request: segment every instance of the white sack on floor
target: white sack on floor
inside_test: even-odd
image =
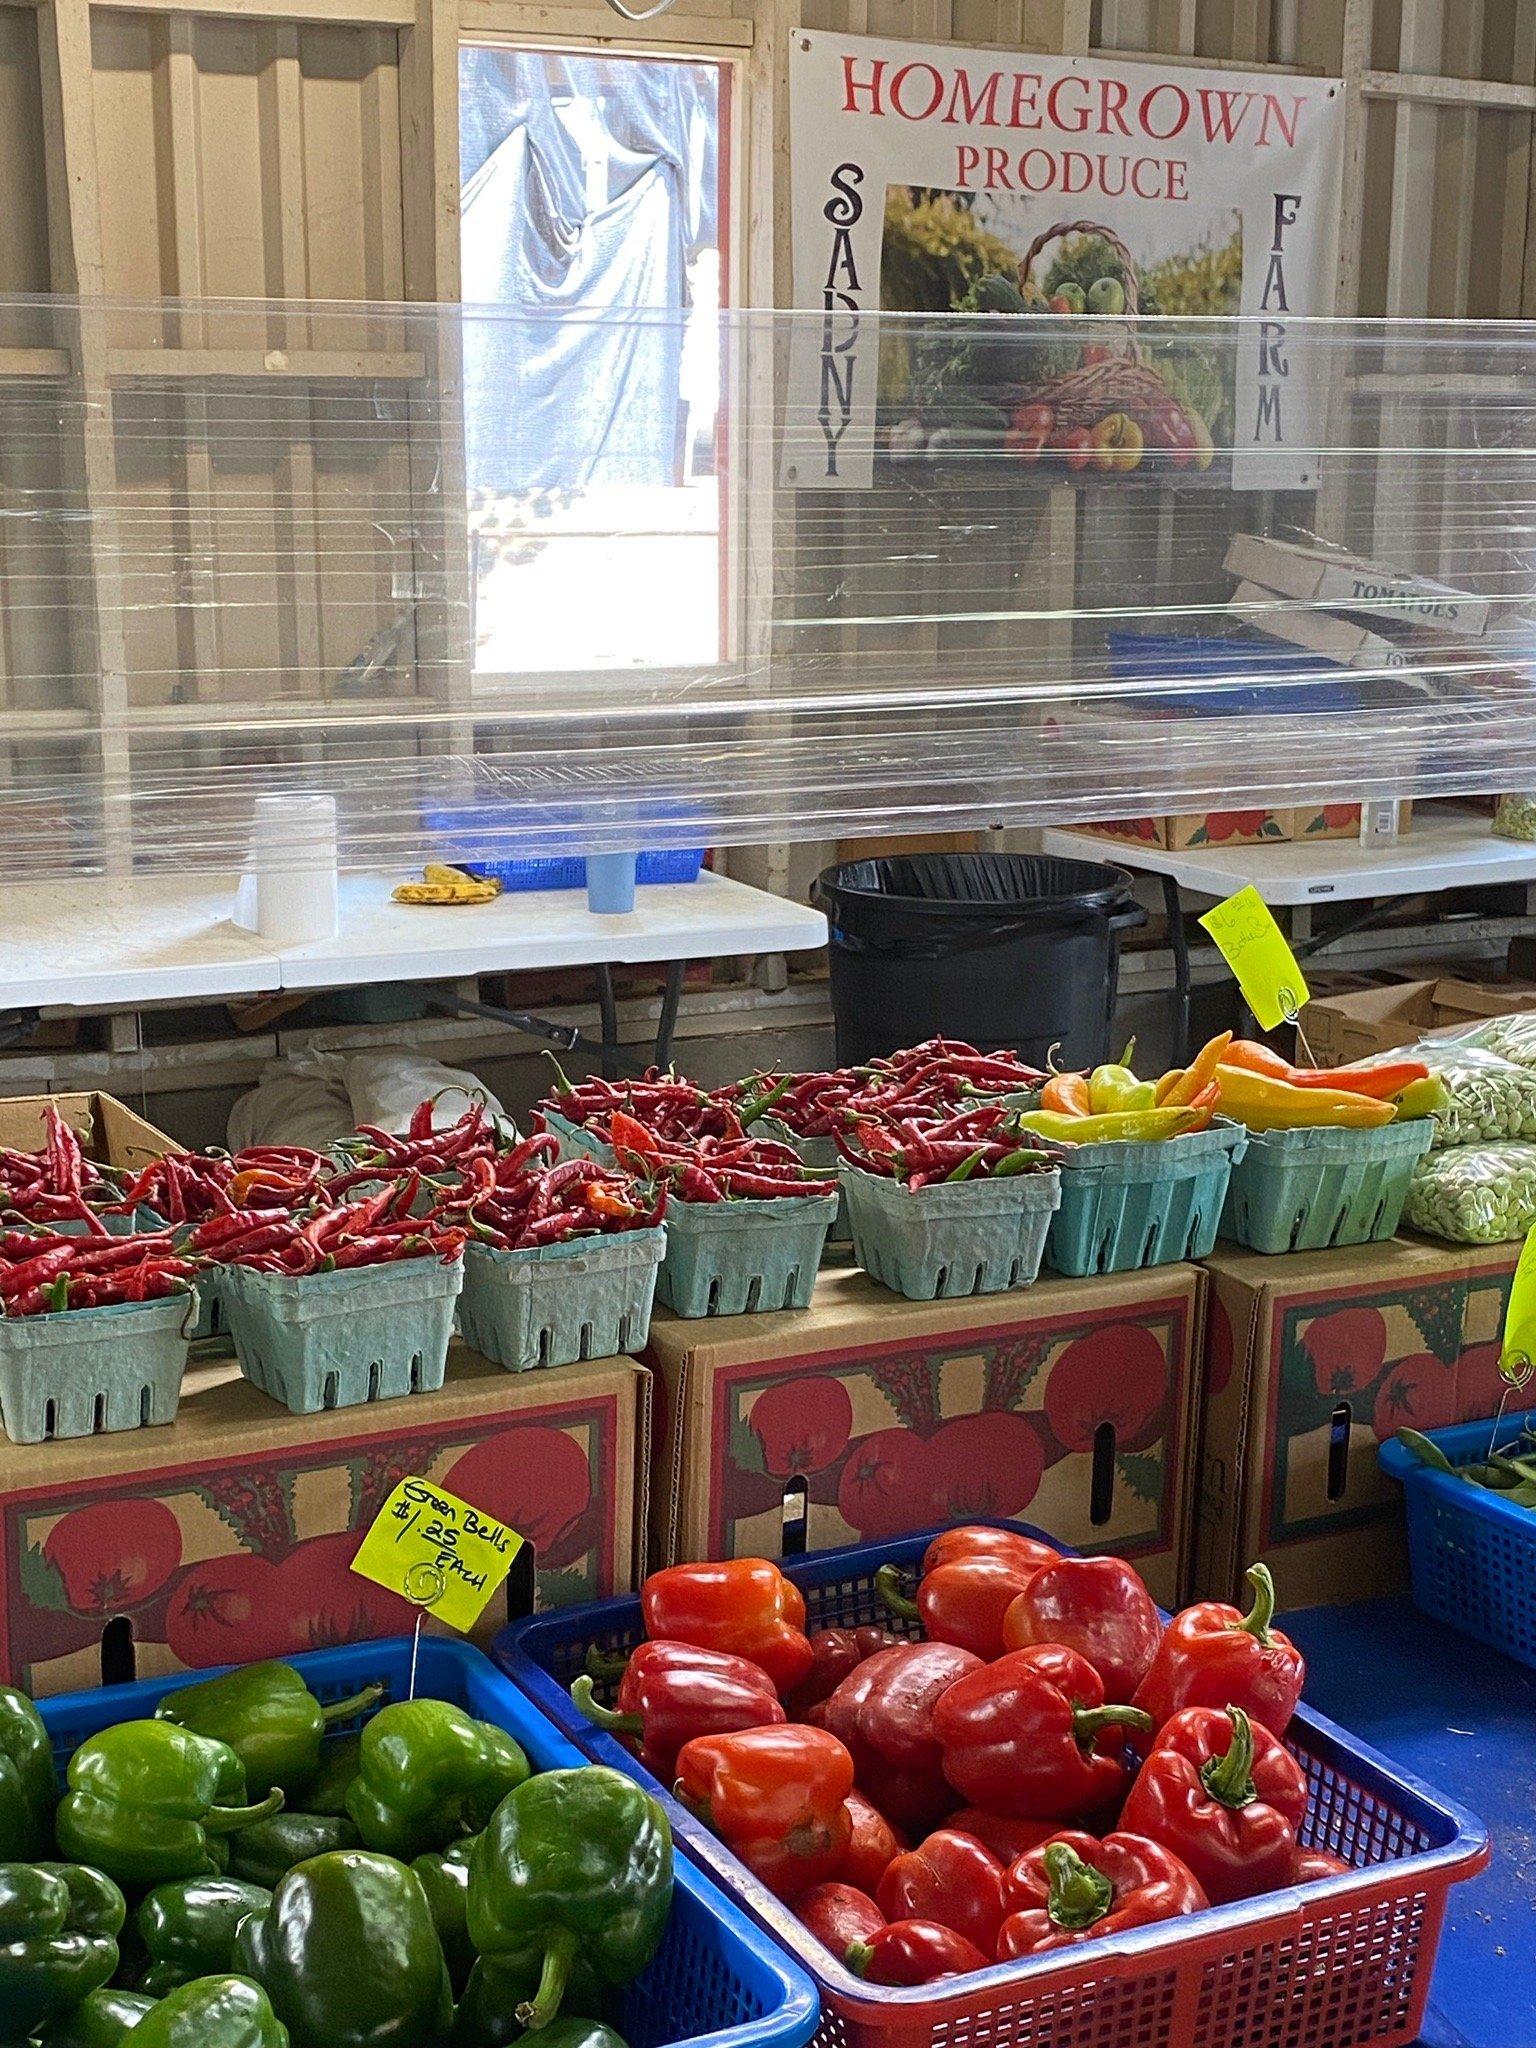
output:
[[[237,1101],[230,1114],[227,1141],[232,1152],[257,1144],[298,1144],[321,1150],[365,1122],[403,1133],[418,1102],[435,1095],[434,1125],[453,1123],[476,1097],[484,1097],[488,1110],[506,1120],[499,1100],[470,1073],[403,1049],[353,1055],[309,1049],[268,1064],[257,1086]]]

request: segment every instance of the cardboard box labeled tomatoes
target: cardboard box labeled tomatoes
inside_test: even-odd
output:
[[[142,1676],[295,1652],[410,1629],[415,1610],[347,1569],[363,1532],[401,1478],[426,1475],[514,1527],[533,1545],[539,1605],[569,1604],[629,1589],[634,1581],[637,1474],[643,1483],[648,1442],[648,1376],[629,1358],[511,1375],[456,1345],[442,1391],[306,1416],[290,1416],[245,1382],[231,1360],[191,1367],[176,1422],[168,1427],[25,1447],[0,1443],[0,1677],[40,1695],[101,1684],[106,1676]],[[487,1636],[506,1620],[507,1600],[497,1596],[476,1633]]]
[[[1380,1471],[1376,1447],[1403,1425],[1426,1430],[1492,1414],[1498,1408],[1500,1332],[1518,1246],[1466,1248],[1400,1238],[1383,1244],[1271,1257],[1223,1247],[1206,1263],[1208,1284],[1200,1496],[1195,1552],[1195,1589],[1209,1597],[1233,1597],[1248,1564],[1262,1558],[1274,1573],[1282,1606],[1295,1607],[1399,1591],[1407,1584],[1401,1493]]]
[[[825,1548],[982,1515],[1020,1516],[1087,1550],[1112,1550],[1134,1560],[1162,1601],[1176,1599],[1186,1552],[1194,1385],[1203,1307],[1203,1277],[1192,1266],[1172,1266],[1096,1280],[1045,1279],[1029,1290],[928,1304],[900,1300],[856,1271],[824,1271],[810,1310],[699,1322],[657,1314],[646,1358],[658,1383],[652,1562]]]

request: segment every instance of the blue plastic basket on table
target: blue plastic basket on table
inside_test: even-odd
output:
[[[1393,1439],[1380,1445],[1381,1468],[1404,1485],[1413,1597],[1420,1610],[1527,1666],[1536,1669],[1536,1511],[1500,1499],[1499,1494],[1426,1466]],[[1427,1433],[1453,1465],[1485,1460],[1493,1446],[1494,1423],[1484,1420]],[[1526,1427],[1536,1429],[1536,1411],[1504,1416],[1498,1427],[1498,1442],[1507,1442]]]
[[[671,1915],[662,1945],[645,1972],[622,1992],[620,2028],[629,2048],[804,2048],[817,2026],[817,1998],[809,1979],[699,1870],[679,1856]],[[416,1694],[445,1700],[512,1733],[538,1769],[575,1767],[589,1762],[477,1649],[430,1635],[420,1641]],[[38,1701],[61,1765],[81,1741],[118,1721],[150,1715],[163,1696],[213,1674],[201,1671]],[[385,1700],[407,1698],[411,1655],[410,1638],[397,1638],[300,1655],[290,1660],[322,1702],[342,1699],[377,1681],[385,1685]],[[332,1740],[355,1730],[367,1716],[331,1730]]]
[[[643,1636],[639,1599],[633,1596],[529,1618],[498,1635],[492,1653],[527,1693],[588,1756],[627,1771],[664,1799],[679,1843],[790,1950],[817,1983],[824,2013],[817,2048],[1190,2048],[1390,2048],[1413,2041],[1422,2022],[1449,1886],[1486,1866],[1487,1832],[1468,1814],[1315,1713],[1298,1710],[1287,1739],[1307,1775],[1311,1797],[1306,1843],[1333,1851],[1355,1866],[1348,1874],[1051,1954],[912,1989],[872,1986],[847,1971],[695,1817],[663,1791],[626,1748],[581,1717],[566,1691],[592,1651],[628,1653]],[[879,1598],[875,1573],[887,1563],[915,1572],[935,1531],[781,1561],[805,1597],[808,1628],[880,1623],[900,1632]],[[1042,1532],[1020,1522],[998,1522],[1038,1538]]]
[[[1259,713],[1281,716],[1359,708],[1361,685],[1342,667],[1306,650],[1287,648],[1259,637],[1145,633],[1112,627],[1106,631],[1110,671],[1115,680],[1139,684],[1158,680],[1215,683],[1220,686],[1196,690],[1138,693],[1137,704],[1142,710],[1188,716],[1227,716]]]

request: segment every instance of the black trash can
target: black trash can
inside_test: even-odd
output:
[[[1120,931],[1146,921],[1127,873],[1108,864],[1021,854],[903,854],[851,862],[822,871],[812,895],[831,923],[830,965],[838,1064],[854,1065],[936,1035],[966,1039],[985,1051],[1008,1046],[1042,1068],[1053,1045],[1063,1066],[1085,1069],[1107,1058],[1117,985]]]

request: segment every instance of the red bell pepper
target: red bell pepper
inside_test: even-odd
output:
[[[951,1815],[946,1824],[947,1828],[969,1834],[981,1841],[1005,1867],[1030,1849],[1051,1838],[1058,1830],[1058,1823],[996,1813],[977,1806],[966,1806]]]
[[[1156,1652],[1164,1627],[1144,1583],[1133,1567],[1116,1557],[1064,1558],[1034,1574],[1009,1607],[1003,1623],[1003,1643],[1008,1650],[1055,1642],[1077,1650],[1100,1674],[1108,1701],[1119,1703],[1131,1701]]]
[[[1297,1853],[1297,1832],[1307,1812],[1308,1789],[1302,1769],[1281,1742],[1238,1709],[1187,1708],[1162,1728],[1127,1797],[1119,1826],[1170,1847],[1192,1871],[1213,1903],[1228,1903],[1289,1885]]]
[[[885,1917],[873,1899],[849,1883],[829,1882],[814,1886],[797,1899],[793,1908],[795,1915],[808,1930],[842,1961],[853,1944],[870,1942],[886,1925]]]
[[[945,1776],[942,1749],[934,1728],[935,1703],[958,1679],[984,1670],[979,1659],[955,1645],[907,1642],[864,1661],[810,1717],[813,1724],[829,1731],[850,1749],[859,1786],[896,1825],[920,1835],[938,1824],[960,1802]]]
[[[989,1662],[1004,1652],[1004,1619],[1016,1599],[1024,1592],[1039,1567],[996,1556],[976,1555],[954,1558],[923,1574],[914,1600],[903,1593],[899,1570],[885,1565],[877,1572],[877,1590],[888,1609],[901,1620],[920,1623],[929,1640],[954,1644]]]
[[[1318,1848],[1299,1848],[1288,1880],[1289,1884],[1304,1884],[1347,1873],[1354,1867],[1332,1852]]]
[[[894,1858],[875,1892],[878,1905],[888,1922],[913,1918],[935,1921],[972,1940],[984,1953],[991,1955],[1003,1916],[1003,1865],[977,1838],[946,1827],[929,1835],[921,1845]]]
[[[987,1968],[992,1960],[964,1936],[933,1922],[915,1918],[888,1924],[865,1942],[852,1944],[844,1958],[850,1971],[872,1983],[893,1986],[915,1986]]]
[[[1049,1544],[1015,1530],[981,1524],[956,1526],[942,1531],[931,1540],[924,1554],[921,1573],[925,1576],[945,1564],[975,1556],[992,1556],[1017,1565],[1022,1569],[1037,1569],[1054,1561],[1060,1555]]]
[[[853,1784],[853,1762],[840,1742],[821,1730],[797,1725],[766,1727],[697,1738],[683,1746],[677,1760],[676,1796],[706,1823],[776,1895],[787,1900],[834,1876],[846,1853],[852,1826],[845,1805]]]
[[[799,1591],[770,1560],[748,1558],[678,1565],[649,1575],[640,1592],[647,1636],[678,1641],[745,1658],[765,1670],[782,1698],[802,1682],[812,1667],[813,1653],[804,1632],[805,1604]]]
[[[853,1832],[838,1876],[847,1884],[873,1895],[890,1862],[909,1845],[872,1803],[855,1788],[846,1801]]]
[[[1227,1603],[1202,1602],[1182,1610],[1168,1624],[1155,1657],[1134,1697],[1134,1703],[1149,1713],[1158,1729],[1184,1708],[1238,1706],[1277,1737],[1284,1734],[1303,1689],[1305,1659],[1288,1637],[1271,1626],[1276,1593],[1269,1569],[1260,1562],[1245,1574],[1255,1598],[1247,1615]]]
[[[812,1631],[808,1638],[813,1655],[812,1669],[786,1702],[795,1718],[803,1718],[811,1707],[830,1697],[840,1683],[867,1658],[897,1644],[898,1638],[885,1628],[873,1624],[850,1628],[831,1628]]]
[[[635,1650],[624,1669],[613,1711],[594,1700],[592,1676],[581,1674],[569,1687],[574,1704],[589,1722],[639,1747],[640,1760],[670,1786],[679,1750],[695,1737],[783,1723],[787,1717],[765,1671],[745,1659],[676,1642],[646,1641]]]
[[[1172,1851],[1131,1833],[1115,1832],[1098,1839],[1080,1832],[1066,1832],[1026,1854],[1006,1873],[1005,1890],[1009,1912],[1000,1929],[996,1953],[999,1961],[1029,1957],[1174,1918],[1206,1907],[1208,1902],[1197,1880]]]
[[[1101,1753],[1098,1745],[1105,1737],[1122,1750],[1128,1730],[1151,1734],[1152,1724],[1146,1713],[1126,1705],[1105,1705],[1103,1684],[1095,1670],[1077,1652],[1061,1646],[1043,1645],[1010,1653],[950,1684],[933,1710],[932,1725],[943,1752],[943,1767],[950,1784],[967,1800],[996,1811],[1040,1819],[1078,1819],[1112,1803],[1123,1790],[1127,1771],[1119,1753]]]

